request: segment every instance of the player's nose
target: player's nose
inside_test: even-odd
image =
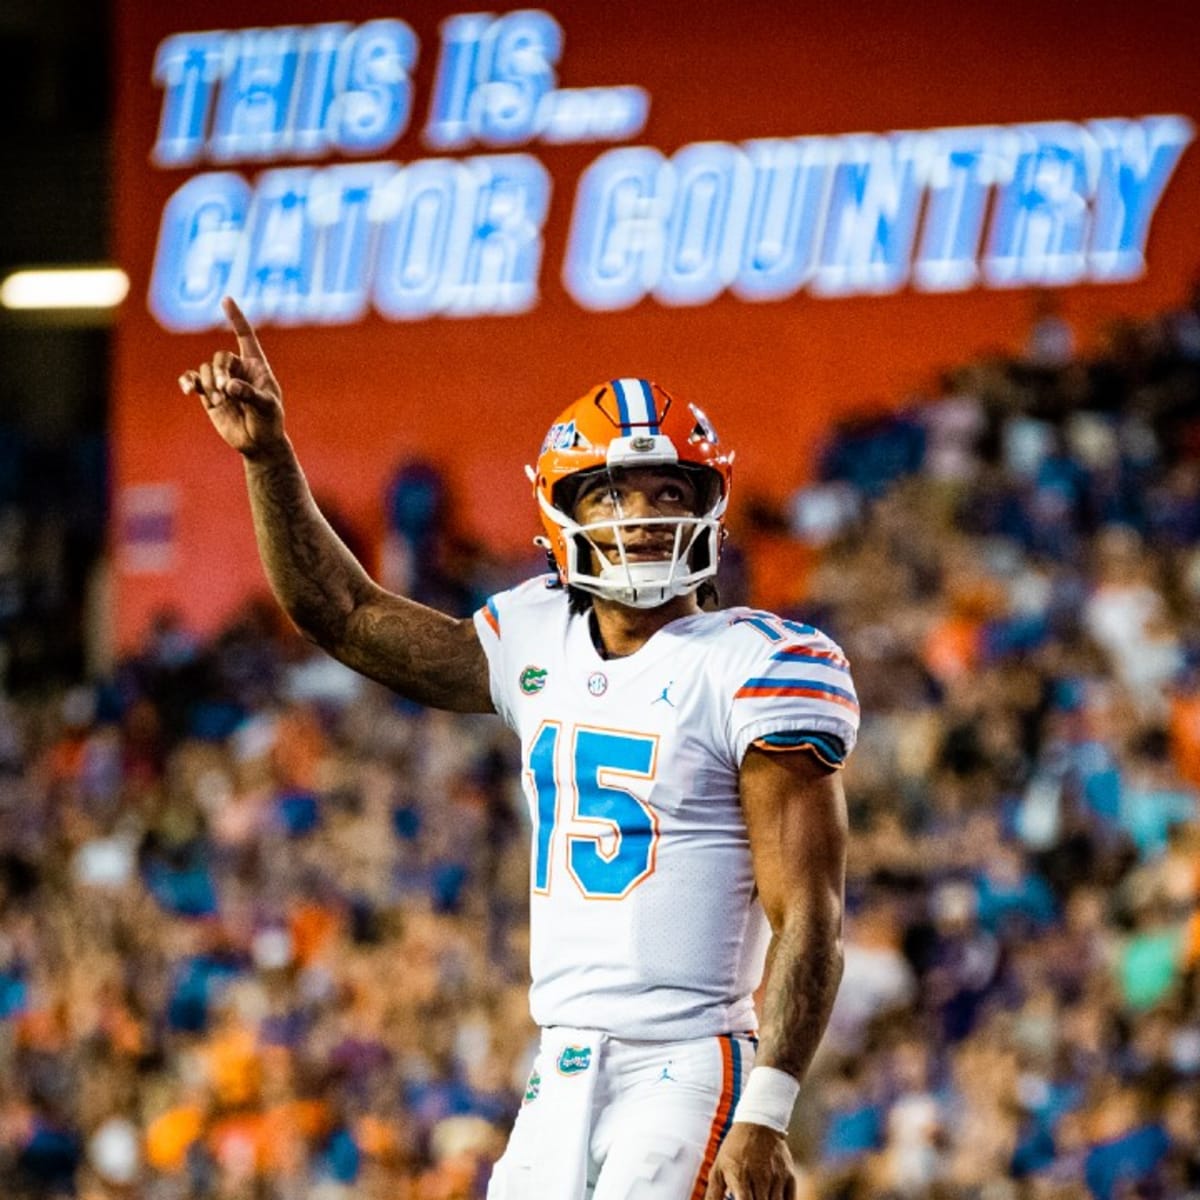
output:
[[[656,505],[648,492],[639,488],[630,488],[622,497],[622,505],[624,516],[628,519],[646,518],[661,515]]]

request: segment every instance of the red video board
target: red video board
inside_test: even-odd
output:
[[[537,8],[470,12],[451,4],[217,0],[186,8],[117,0],[116,257],[134,281],[117,329],[112,418],[118,638],[129,645],[160,606],[175,606],[194,629],[212,629],[261,580],[238,463],[176,387],[178,374],[231,343],[217,306],[231,292],[254,320],[284,388],[290,430],[314,487],[370,537],[380,532],[385,485],[399,464],[420,457],[446,469],[469,531],[505,553],[522,553],[538,526],[523,472],[557,410],[604,378],[647,375],[704,408],[738,456],[735,493],[781,497],[807,477],[823,432],[839,415],[900,403],[944,366],[1024,340],[1035,291],[1054,288],[1065,316],[1085,338],[1115,315],[1157,312],[1181,301],[1200,263],[1194,226],[1200,202],[1194,57],[1200,22],[1194,6],[1021,1],[983,8],[936,0],[922,6],[647,3],[621,15],[593,0]]]

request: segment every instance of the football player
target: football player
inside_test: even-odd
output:
[[[841,974],[846,811],[838,770],[855,743],[859,709],[846,660],[836,645],[811,626],[747,608],[715,609],[711,603],[734,459],[701,411],[646,380],[616,379],[591,390],[552,423],[530,475],[553,571],[491,598],[473,619],[457,620],[376,586],[321,517],[285,431],[280,387],[245,316],[228,298],[224,306],[239,345],[180,377],[183,391],[198,394],[217,432],[242,455],[260,553],[274,592],[298,628],[335,657],[411,699],[458,712],[498,712],[519,736],[531,822],[532,1014],[544,1033],[523,1106],[488,1189],[489,1200],[786,1200],[797,1188],[786,1134],[798,1090],[824,1029]],[[752,1000],[771,944],[761,1023]]]

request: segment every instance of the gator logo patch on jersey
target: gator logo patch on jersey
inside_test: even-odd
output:
[[[592,1059],[592,1047],[568,1046],[562,1050],[557,1061],[557,1071],[563,1075],[573,1075],[583,1073],[590,1067]]]
[[[545,687],[548,673],[546,669],[531,665],[523,670],[519,678],[519,687],[524,695],[535,695]]]

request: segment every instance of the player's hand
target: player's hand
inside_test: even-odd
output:
[[[225,297],[222,307],[237,338],[238,354],[222,351],[196,370],[184,372],[179,381],[182,392],[198,394],[213,425],[230,447],[250,458],[263,456],[284,443],[282,393],[252,326],[232,298]]]
[[[766,1126],[744,1122],[734,1122],[714,1161],[704,1200],[790,1200],[796,1200],[797,1190],[792,1157],[785,1137]]]

